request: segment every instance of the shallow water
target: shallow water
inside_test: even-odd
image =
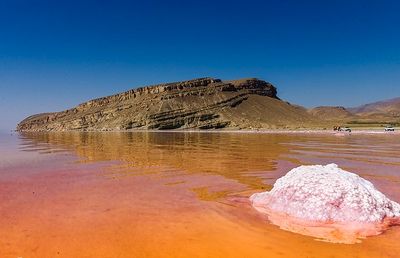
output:
[[[301,134],[213,133],[152,132],[114,133],[49,133],[0,135],[0,257],[197,257],[399,257],[400,249],[400,227],[393,227],[381,235],[364,239],[362,243],[349,245],[328,243],[306,236],[284,231],[271,224],[251,207],[247,200],[252,193],[270,189],[275,180],[292,168],[302,164],[325,164],[334,162],[343,168],[358,174],[370,181],[381,191],[394,201],[400,202],[400,137],[396,135],[355,135],[341,136],[318,134]]]

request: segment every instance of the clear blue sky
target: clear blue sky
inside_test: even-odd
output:
[[[225,79],[245,77],[257,77],[271,82],[277,86],[280,97],[291,102],[309,107],[320,105],[334,105],[355,106],[363,103],[400,96],[400,1],[341,1],[337,0],[327,1],[152,1],[44,1],[0,0],[0,130],[13,129],[16,123],[28,115],[41,112],[63,110],[87,100],[144,85],[209,76]]]

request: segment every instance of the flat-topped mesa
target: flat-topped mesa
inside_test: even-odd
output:
[[[254,78],[235,80],[223,82],[219,79],[218,79],[208,77],[202,78],[179,82],[168,83],[141,87],[129,90],[125,92],[88,101],[77,106],[76,109],[81,110],[91,107],[100,106],[113,102],[123,101],[143,95],[166,93],[173,92],[182,93],[186,91],[191,92],[197,89],[200,95],[202,90],[198,88],[203,88],[203,92],[211,89],[213,91],[236,91],[244,89],[248,89],[249,93],[263,95],[276,98],[277,90],[273,85],[267,82]],[[182,96],[178,94],[175,96]]]
[[[305,111],[280,100],[277,96],[277,90],[273,85],[265,81],[252,78],[226,81],[209,77],[179,82],[161,84],[133,89],[118,94],[91,100],[81,104],[74,108],[59,112],[40,114],[31,116],[25,119],[17,125],[17,131],[56,131],[79,130],[89,131],[106,130],[163,129],[211,129],[228,127],[235,128],[266,128],[284,126],[288,124],[300,125],[313,118]]]

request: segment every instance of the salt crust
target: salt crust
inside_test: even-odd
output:
[[[265,192],[253,194],[250,199],[255,209],[267,215],[271,222],[284,229],[303,234],[314,236],[332,242],[351,243],[358,242],[357,239],[379,234],[389,226],[400,223],[400,205],[389,199],[375,188],[372,183],[353,173],[341,169],[335,164],[324,165],[301,166],[293,169],[284,176],[278,179],[270,192]]]

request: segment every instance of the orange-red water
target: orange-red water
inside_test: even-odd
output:
[[[64,257],[400,257],[400,227],[393,227],[381,235],[367,238],[359,244],[335,244],[318,241],[310,237],[284,231],[271,224],[251,207],[246,198],[253,193],[270,189],[275,180],[292,168],[301,164],[324,164],[334,162],[374,183],[377,188],[393,200],[400,202],[400,138],[395,135],[355,135],[347,136],[292,134],[188,133],[139,133],[56,133],[42,134],[0,135],[0,258],[35,257],[41,258]]]

